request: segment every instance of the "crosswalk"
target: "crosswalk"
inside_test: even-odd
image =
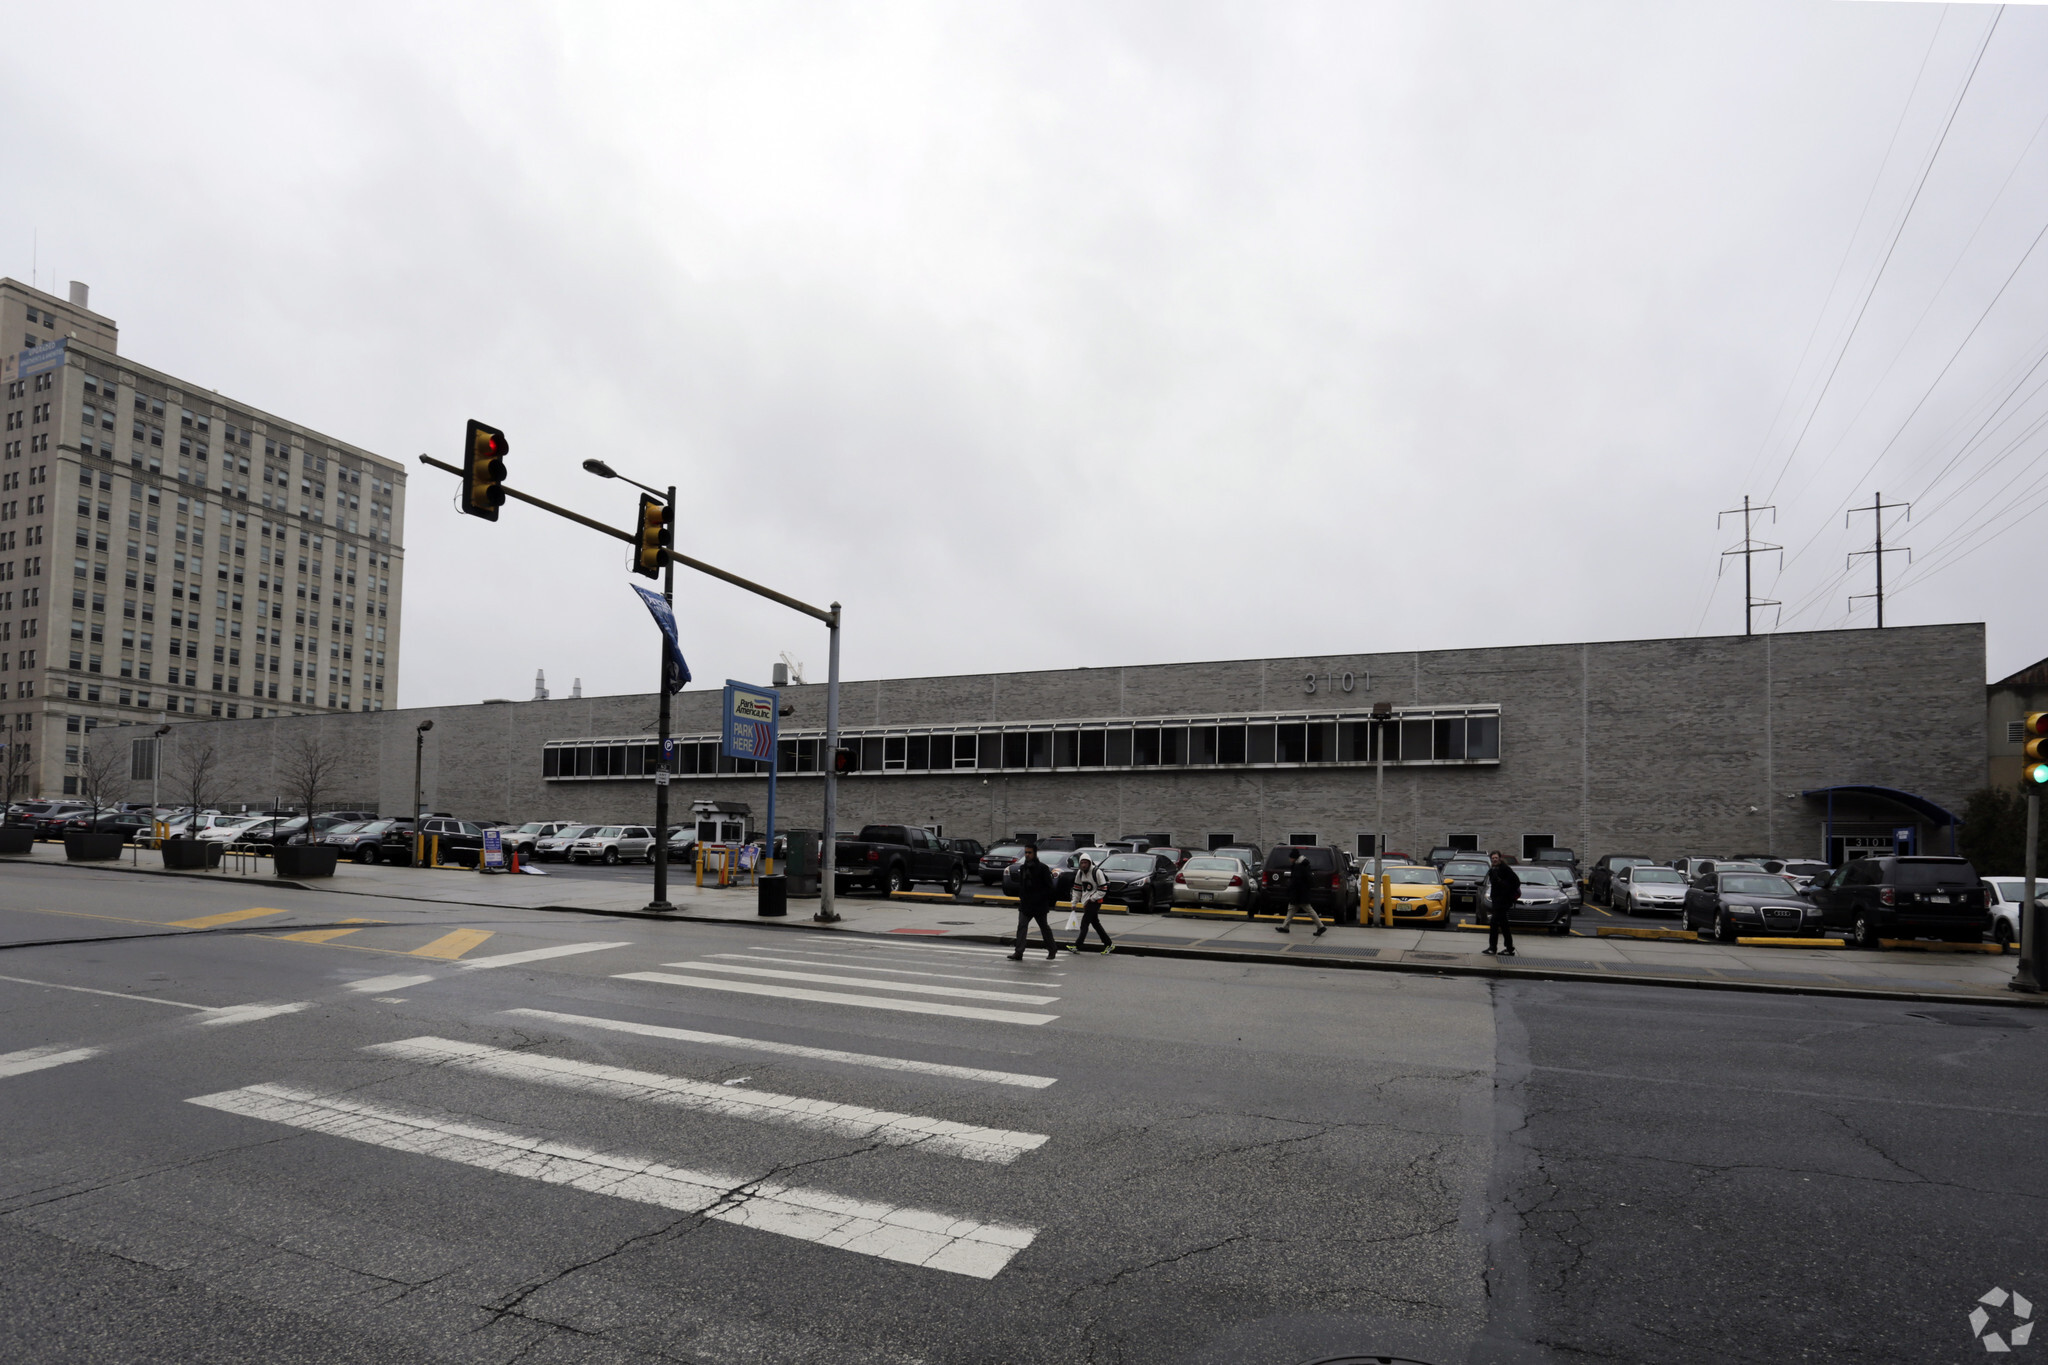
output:
[[[744,952],[716,952],[663,965],[664,970],[617,973],[616,978],[692,990],[754,996],[780,1000],[1032,1026],[1053,1023],[1059,1015],[1009,1008],[1018,1005],[1050,1005],[1060,1001],[1057,983],[1064,973],[1032,963],[1013,968],[1001,949],[970,945],[904,944],[826,936],[806,936],[797,946],[763,945]]]

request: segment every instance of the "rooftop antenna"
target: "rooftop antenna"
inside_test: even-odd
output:
[[[788,670],[788,679],[791,684],[800,686],[804,685],[803,668],[803,662],[793,660],[787,651],[783,651],[780,655],[781,660]]]
[[[1723,551],[1720,565],[1724,570],[1729,556],[1740,555],[1744,558],[1745,596],[1745,636],[1753,635],[1753,614],[1755,609],[1762,606],[1782,607],[1781,601],[1753,598],[1753,556],[1757,553],[1777,552],[1782,570],[1782,546],[1755,542],[1752,535],[1753,516],[1768,511],[1774,524],[1776,508],[1771,505],[1753,506],[1746,494],[1742,508],[1725,510],[1717,516],[1717,530],[1725,516],[1740,514],[1744,519],[1744,536],[1740,546]]]
[[[1852,552],[1847,556],[1846,565],[1853,565],[1854,559],[1866,555],[1873,556],[1875,563],[1875,593],[1851,595],[1849,599],[1853,609],[1853,601],[1874,597],[1876,604],[1876,628],[1884,628],[1884,554],[1906,552],[1910,565],[1912,552],[1910,547],[1885,548],[1883,537],[1885,505],[1880,492],[1875,494],[1873,506],[1850,509],[1845,517],[1845,527],[1854,515],[1868,513],[1874,514],[1875,541],[1873,550]],[[1912,503],[1895,503],[1890,505],[1891,510],[1905,509],[1908,522]]]

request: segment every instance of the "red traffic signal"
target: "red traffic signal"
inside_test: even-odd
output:
[[[853,751],[846,747],[838,747],[832,751],[832,772],[838,776],[845,776],[858,770]]]
[[[507,500],[503,484],[507,476],[504,457],[509,449],[509,443],[503,432],[472,419],[468,422],[463,465],[463,491],[460,508],[463,513],[492,521],[497,520],[499,507]]]

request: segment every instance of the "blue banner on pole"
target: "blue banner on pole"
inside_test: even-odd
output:
[[[677,626],[670,604],[658,593],[638,585],[632,585],[649,609],[664,637],[666,661],[664,684],[669,693],[679,693],[690,682],[692,677],[680,648]]]
[[[725,686],[721,726],[723,752],[730,757],[768,762],[775,758],[779,732],[780,697],[778,691],[728,680]]]

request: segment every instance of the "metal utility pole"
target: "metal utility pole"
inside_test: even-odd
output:
[[[2014,989],[2036,994],[2048,989],[2048,937],[2043,934],[2043,909],[2036,904],[2037,888],[2037,861],[2040,836],[2040,794],[2038,785],[2030,784],[2027,799],[2025,867],[2021,916],[2020,962],[2012,984]]]
[[[1876,604],[1876,626],[1881,630],[1884,626],[1884,556],[1889,553],[1906,553],[1910,565],[1912,552],[1910,547],[1885,548],[1883,536],[1883,515],[1887,509],[1880,492],[1874,495],[1873,506],[1850,509],[1845,516],[1845,526],[1849,525],[1849,519],[1858,514],[1871,513],[1874,517],[1875,537],[1873,550],[1853,552],[1847,556],[1846,564],[1853,565],[1854,559],[1866,555],[1873,556],[1875,561],[1875,593],[1853,595],[1848,599],[1852,604],[1856,600],[1874,597]],[[1909,522],[1912,503],[1895,503],[1890,505],[1891,510],[1905,509]]]
[[[829,643],[826,752],[829,758],[823,765],[824,786],[821,839],[820,909],[814,920],[823,923],[837,923],[841,918],[836,911],[836,758],[839,745],[839,708],[841,605],[836,601],[832,604],[828,621]]]
[[[414,851],[412,864],[415,868],[422,864],[424,856],[423,820],[421,814],[423,803],[422,774],[424,735],[434,727],[433,719],[425,719],[416,728],[416,753],[414,795],[412,819],[415,829]]]
[[[1722,568],[1730,556],[1741,555],[1744,561],[1745,613],[1745,636],[1753,635],[1753,613],[1758,606],[1782,606],[1780,601],[1754,598],[1753,592],[1753,556],[1757,553],[1779,552],[1782,561],[1782,545],[1757,543],[1752,536],[1753,515],[1768,512],[1775,523],[1775,505],[1752,506],[1749,497],[1745,495],[1742,508],[1722,511],[1717,517],[1717,530],[1727,515],[1740,515],[1743,519],[1744,533],[1742,545],[1722,552]]]
[[[658,764],[655,780],[655,845],[653,897],[647,909],[658,911],[674,909],[667,897],[669,842],[668,830],[670,769],[669,763],[672,717],[671,694],[666,683],[668,664],[666,637],[657,637],[660,664],[658,672],[659,713],[658,720],[659,735]],[[663,598],[673,606],[674,560],[664,560]],[[672,485],[667,488],[666,501],[673,517],[676,504],[676,488]]]
[[[1391,927],[1391,910],[1384,891],[1383,879],[1385,830],[1384,811],[1384,763],[1385,731],[1391,717],[1391,703],[1374,703],[1371,726],[1375,742],[1376,822],[1373,880],[1375,908],[1367,920],[1368,924],[1378,923],[1380,906],[1386,906],[1387,927]]]

